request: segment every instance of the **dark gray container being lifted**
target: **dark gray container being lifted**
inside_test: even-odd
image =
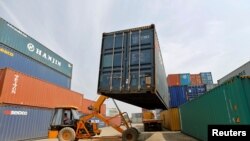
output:
[[[130,29],[107,33],[103,33],[101,53],[100,62],[99,72],[98,89],[98,93],[133,105],[148,109],[154,109],[158,108],[165,109],[168,107],[169,96],[168,91],[165,71],[158,40],[154,25],[152,25]]]

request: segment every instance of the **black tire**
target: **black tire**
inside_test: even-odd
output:
[[[74,130],[75,129],[73,129],[69,127],[64,127],[66,128],[61,129],[58,134],[58,137],[59,141],[74,141],[76,136],[76,134]]]
[[[123,131],[122,136],[122,141],[137,141],[137,139],[139,135],[138,136],[138,132],[139,131],[135,130],[135,128],[128,128],[127,130]]]
[[[137,128],[133,127],[130,128],[133,129],[137,132],[138,136],[139,136],[140,133]]]

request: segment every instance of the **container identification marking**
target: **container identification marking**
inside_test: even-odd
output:
[[[14,78],[11,91],[12,94],[16,94],[17,86],[18,86],[17,83],[18,85],[19,75],[15,74],[14,77]]]
[[[2,114],[7,115],[20,115],[24,116],[28,115],[28,112],[26,111],[18,111],[10,110],[6,110],[2,112],[4,113]]]
[[[0,48],[0,52],[1,52],[9,56],[13,57],[14,55],[15,54],[3,48]]]
[[[61,66],[61,61],[58,60],[53,57],[45,52],[37,48],[35,48],[35,47],[32,43],[28,43],[27,45],[27,49],[31,52],[34,52],[36,54],[49,61],[53,64],[58,65],[60,68]]]

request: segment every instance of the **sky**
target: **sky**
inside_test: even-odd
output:
[[[129,0],[33,0],[0,0],[0,16],[35,39],[73,64],[73,74],[71,88],[73,90],[82,93],[86,99],[96,100],[98,96],[97,91],[98,73],[100,58],[102,35],[103,32],[109,32],[152,24],[155,24],[158,36],[166,74],[177,73],[189,73],[212,72],[213,80],[215,82],[238,67],[250,60],[250,17],[250,1],[246,0],[211,0],[207,1],[195,0]],[[130,105],[122,102],[118,102],[120,109],[129,113],[141,112],[141,108]],[[108,108],[114,106],[109,99],[106,103]]]

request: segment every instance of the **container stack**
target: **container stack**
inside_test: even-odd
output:
[[[170,99],[169,104],[171,108],[175,108],[178,107],[183,104],[198,97],[206,92],[206,91],[211,89],[215,87],[217,85],[213,84],[212,76],[211,72],[202,72],[199,74],[192,74],[188,73],[176,74],[169,74],[167,78],[168,86],[170,97]]]
[[[13,25],[4,20],[5,19],[0,18],[0,68],[9,67],[15,70],[23,73],[52,83],[66,88],[70,88],[71,82],[72,73],[72,69],[73,65],[55,53],[44,46],[40,43],[29,36],[25,33],[20,30]]]
[[[29,36],[25,33],[3,19],[0,17],[0,124],[0,137],[1,141],[12,141],[21,140],[44,137],[47,136],[50,120],[53,113],[53,108],[61,106],[74,106],[79,108],[84,114],[89,112],[85,109],[90,105],[86,105],[86,100],[82,97],[84,95],[70,90],[73,65],[69,62]],[[101,112],[105,114],[105,105],[104,105]]]

